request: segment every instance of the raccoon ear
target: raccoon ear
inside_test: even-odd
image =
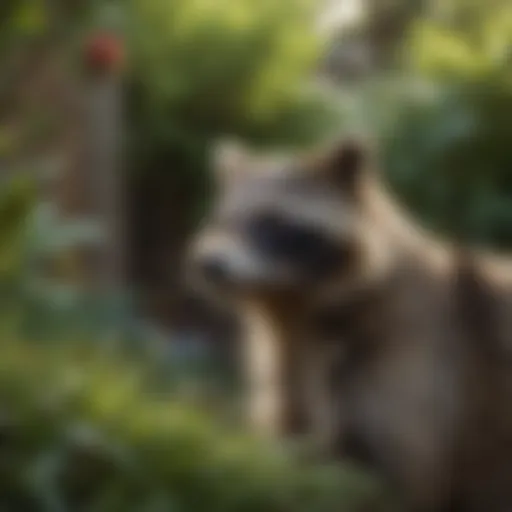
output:
[[[213,168],[219,180],[223,182],[232,180],[246,167],[249,158],[247,149],[239,142],[234,140],[226,140],[218,143],[213,149],[212,162]]]
[[[323,162],[324,170],[327,174],[330,181],[343,190],[353,192],[357,190],[367,163],[367,152],[365,147],[361,143],[354,140],[345,140],[332,148]]]

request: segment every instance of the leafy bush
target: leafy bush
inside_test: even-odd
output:
[[[512,7],[507,0],[493,0],[485,4],[478,2],[463,0],[448,0],[441,4],[437,3],[431,7],[431,15],[418,19],[414,24],[404,52],[409,68],[429,77],[445,81],[459,82],[464,81],[488,81],[507,82],[511,85],[512,73],[510,48],[512,43]]]
[[[510,171],[512,164],[512,152],[508,139],[507,119],[512,115],[512,92],[497,85],[483,84],[466,84],[445,89],[429,103],[410,106],[390,132],[392,136],[387,140],[386,155],[390,180],[412,210],[424,218],[432,227],[455,235],[469,242],[504,248],[512,248],[512,207],[510,201],[512,186]]]
[[[317,97],[310,95],[304,88],[321,50],[321,41],[314,28],[318,5],[315,0],[286,0],[278,3],[268,0],[253,2],[246,0],[232,1],[187,0],[168,2],[164,0],[132,0],[128,3],[126,32],[130,43],[130,62],[132,90],[136,94],[138,121],[145,123],[137,135],[207,138],[229,133],[273,140],[277,137],[300,140],[317,136],[319,115],[326,113]]]
[[[391,184],[409,208],[432,228],[472,243],[507,249],[512,248],[512,182],[511,177],[512,157],[508,121],[512,115],[512,62],[510,58],[512,11],[509,3],[497,0],[487,4],[454,0],[438,4],[431,14],[414,22],[410,37],[404,42],[404,66],[401,75],[386,77],[355,92],[347,103],[353,110],[345,117],[348,127],[357,126],[376,135],[382,150],[382,165]]]
[[[98,322],[101,310],[104,318],[112,313],[106,314],[107,298],[101,302],[99,297],[92,298],[72,286],[60,282],[55,274],[63,255],[82,243],[100,242],[101,232],[94,222],[63,220],[54,204],[36,199],[36,184],[34,179],[25,177],[22,173],[4,181],[0,197],[0,311],[4,319],[8,315],[10,325],[30,336],[42,339],[46,337],[54,338],[59,330],[67,336],[72,332],[86,332],[86,327],[95,324],[94,331],[96,335],[105,327]]]
[[[366,476],[354,470],[307,466],[294,461],[279,449],[274,449],[237,432],[183,403],[164,394],[154,384],[153,375],[131,359],[92,350],[90,345],[46,346],[7,342],[3,340],[0,368],[0,506],[4,509],[23,512],[71,510],[96,511],[254,511],[333,511],[386,510],[387,498],[378,485]]]

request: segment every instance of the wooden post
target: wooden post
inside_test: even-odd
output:
[[[91,200],[90,204],[92,217],[98,219],[104,233],[102,245],[98,250],[96,261],[96,278],[101,290],[105,292],[116,292],[121,290],[125,275],[124,256],[125,250],[122,221],[123,213],[124,182],[120,162],[120,152],[122,131],[121,96],[120,78],[115,74],[103,74],[92,78],[86,90],[87,97],[85,113],[86,158],[86,164],[89,174]]]
[[[122,86],[119,68],[122,58],[122,48],[120,40],[113,34],[101,33],[92,35],[87,42],[84,57],[87,72],[82,92],[79,152],[79,159],[75,171],[79,176],[79,188],[73,193],[82,195],[80,213],[81,217],[97,223],[103,234],[101,242],[87,250],[81,264],[86,266],[85,272],[89,286],[97,292],[109,294],[120,292],[124,284],[125,274],[124,256],[125,246],[123,227],[124,208],[123,203],[125,185],[120,161],[122,140]]]
[[[120,60],[120,42],[113,36],[95,34],[87,41],[84,56],[86,74],[78,80],[68,74],[65,88],[71,97],[60,106],[66,128],[60,144],[65,153],[65,167],[54,194],[62,220],[66,222],[91,222],[97,225],[103,235],[100,241],[80,242],[76,247],[58,257],[58,274],[61,279],[84,290],[107,294],[120,292],[123,285],[125,274],[123,256],[125,251],[122,224],[124,209],[122,203],[124,183],[120,159],[122,123],[122,87],[118,64]]]

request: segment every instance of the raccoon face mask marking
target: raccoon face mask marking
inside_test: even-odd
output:
[[[323,278],[333,274],[346,257],[341,244],[337,243],[319,230],[311,226],[301,224],[296,221],[287,219],[272,212],[265,212],[254,217],[248,225],[248,237],[255,250],[272,260],[276,260],[293,269],[297,274],[307,280]]]

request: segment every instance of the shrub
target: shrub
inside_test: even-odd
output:
[[[176,397],[172,398],[154,386],[152,374],[129,358],[97,351],[88,346],[45,346],[3,341],[0,365],[0,506],[6,510],[41,511],[75,510],[94,511],[247,511],[335,511],[384,510],[387,502],[381,488],[365,475],[354,470],[307,466],[293,461],[290,455],[248,437],[192,408]]]
[[[152,135],[200,138],[216,137],[225,133],[251,136],[273,140],[277,137],[292,139],[317,136],[318,103],[304,88],[321,50],[321,40],[315,30],[318,3],[314,0],[287,0],[277,3],[270,0],[255,2],[240,0],[235,3],[225,0],[185,0],[170,2],[163,0],[131,0],[126,11],[126,31],[130,45],[130,80],[136,99],[137,112],[147,131],[138,130],[139,135]],[[316,108],[311,108],[312,100]]]
[[[392,81],[385,78],[357,90],[354,117],[346,117],[349,128],[358,123],[378,137],[382,151],[382,163],[391,184],[410,209],[432,228],[471,243],[509,249],[512,245],[512,218],[510,169],[512,165],[512,148],[509,142],[508,120],[512,115],[512,68],[510,54],[512,12],[509,1],[496,0],[485,4],[455,0],[432,4],[430,16],[425,15],[413,23],[410,36],[404,41],[404,64],[401,75],[394,74]]]

